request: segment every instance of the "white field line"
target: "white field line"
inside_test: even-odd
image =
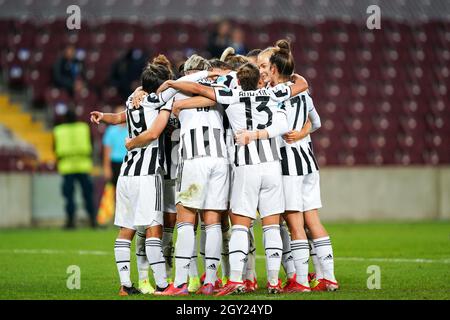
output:
[[[0,253],[27,254],[55,255],[60,254],[94,255],[99,256],[113,255],[113,251],[89,250],[68,250],[46,249],[0,249]],[[446,264],[450,264],[450,259],[442,259],[402,258],[373,258],[351,257],[336,257],[335,260],[340,261],[359,261],[363,262],[368,261],[378,262],[399,263],[431,263]],[[265,256],[261,255],[257,255],[256,258],[259,259],[265,259]]]

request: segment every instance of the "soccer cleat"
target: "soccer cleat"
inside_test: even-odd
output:
[[[282,280],[278,279],[278,283],[275,285],[271,285],[268,281],[267,285],[268,293],[271,294],[276,294],[284,292],[281,286],[281,281]]]
[[[138,286],[139,292],[140,290],[142,294],[153,294],[155,290],[151,284],[148,279],[143,279],[145,280],[139,280],[139,284]]]
[[[163,288],[162,288],[158,286],[156,286],[156,288],[154,290],[154,295],[160,295],[168,289],[170,284],[167,287]]]
[[[131,287],[121,286],[119,290],[119,296],[124,296],[137,295],[142,293],[132,285]]]
[[[244,282],[246,288],[245,291],[247,293],[255,292],[256,291],[255,282],[252,281],[248,279],[247,278]]]
[[[311,290],[314,291],[336,291],[339,287],[338,283],[323,278],[323,279],[316,280],[317,282],[317,284],[313,287],[311,287]]]
[[[211,283],[209,283],[202,285],[202,287],[195,293],[198,294],[209,295],[213,295],[214,293],[215,288],[214,287]]]
[[[184,284],[179,287],[175,287],[173,283],[171,284],[169,284],[167,288],[163,289],[165,290],[161,292],[155,290],[155,295],[168,296],[185,296],[189,295],[187,284]]]
[[[283,287],[283,290],[286,286],[287,288],[292,282],[296,282],[296,275],[294,272],[294,274],[291,278],[287,278],[286,282],[284,283],[282,287]]]
[[[223,276],[221,280],[222,281],[222,285],[225,286],[229,280],[230,279],[226,276]]]
[[[229,280],[225,286],[215,295],[217,296],[221,296],[230,295],[236,293],[245,293],[245,286],[243,282],[234,282],[230,280]]]
[[[283,293],[289,293],[306,292],[311,292],[311,288],[300,284],[295,281],[291,281],[287,286],[283,287]]]
[[[189,280],[188,289],[189,293],[193,293],[197,292],[200,288],[201,287],[201,283],[199,277],[190,277]]]

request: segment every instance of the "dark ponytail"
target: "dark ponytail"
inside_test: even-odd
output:
[[[275,49],[272,55],[269,60],[272,65],[275,65],[280,75],[286,77],[290,77],[294,71],[295,67],[294,60],[291,51],[290,43],[287,40],[283,39],[277,41],[275,45]]]

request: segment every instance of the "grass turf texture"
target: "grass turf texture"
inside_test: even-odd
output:
[[[256,226],[255,231],[257,242],[257,267],[259,290],[255,293],[221,298],[236,300],[256,299],[260,300],[285,299],[450,299],[450,222],[423,222],[419,223],[352,223],[326,224],[332,238],[336,265],[335,271],[342,288],[336,292],[270,295],[266,293],[265,261],[262,257],[263,251],[260,226]],[[142,295],[138,297],[121,297],[117,296],[119,285],[117,272],[114,260],[113,247],[117,229],[112,229],[94,231],[86,229],[74,231],[64,231],[53,229],[19,230],[1,230],[0,235],[0,299],[161,299],[161,297]],[[81,290],[69,290],[66,286],[68,275],[66,271],[69,265],[78,265],[81,270]],[[367,289],[367,268],[371,265],[378,265],[381,271],[381,290],[371,290]],[[133,244],[132,249],[132,281],[137,285],[137,273]],[[181,299],[217,299],[219,298],[191,295]],[[415,262],[408,259],[430,259],[423,262]],[[178,299],[175,297],[164,297],[164,299]],[[281,270],[280,274],[283,279],[285,274]],[[199,260],[199,268],[202,269],[202,264]]]

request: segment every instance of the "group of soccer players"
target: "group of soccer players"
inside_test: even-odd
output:
[[[190,56],[179,70],[182,76],[175,81],[172,66],[165,56],[159,55],[143,69],[141,79],[142,85],[130,95],[123,112],[115,114],[96,111],[91,113],[91,122],[114,124],[127,122],[129,137],[124,143],[129,151],[122,164],[116,192],[115,224],[120,227],[114,250],[121,285],[119,295],[146,293],[171,296],[187,295],[191,292],[218,296],[256,291],[257,287],[253,223],[259,214],[262,223],[268,293],[282,293],[337,290],[339,286],[334,275],[334,258],[330,239],[319,218],[318,210],[321,206],[318,165],[313,153],[310,133],[320,127],[320,120],[309,94],[306,80],[294,72],[294,61],[288,40],[278,40],[274,47],[253,50],[246,56],[237,55],[228,48],[219,59],[208,60],[198,55]],[[130,246],[137,232],[136,251],[139,285],[136,289],[130,281]],[[205,273],[198,277],[196,232],[201,229],[200,247]],[[288,277],[283,286],[279,275],[282,264]],[[155,288],[148,281],[149,267],[154,272]],[[315,273],[308,273],[310,256],[313,261]],[[174,249],[172,240],[175,225],[178,230]],[[172,281],[173,259],[175,263],[175,276]],[[218,276],[219,265],[223,276]]]

